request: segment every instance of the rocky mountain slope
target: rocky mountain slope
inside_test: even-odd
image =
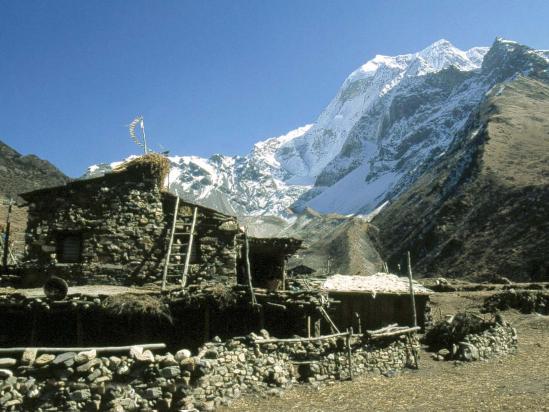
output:
[[[497,39],[490,48],[476,47],[463,52],[443,39],[418,52],[392,57],[379,55],[356,70],[346,79],[337,94],[314,124],[299,128],[284,135],[257,143],[248,155],[235,157],[215,155],[208,159],[191,156],[171,157],[172,169],[169,181],[171,190],[190,200],[224,211],[248,216],[275,215],[287,217],[307,207],[326,213],[357,214],[368,213],[405,190],[426,170],[437,163],[456,135],[462,134],[468,118],[495,84],[506,81],[519,74],[530,75],[548,69],[548,52],[537,51],[510,41]],[[95,175],[109,169],[112,165],[97,165],[90,168],[87,175]]]
[[[549,280],[549,130],[549,77],[546,69],[538,71],[534,69],[527,76],[520,76],[492,88],[478,110],[471,117],[466,126],[437,164],[377,216],[372,221],[380,230],[379,239],[383,253],[393,267],[403,262],[405,251],[411,249],[416,272],[423,275],[468,277],[488,280],[495,275],[501,275],[517,280]],[[490,62],[484,63],[499,71],[502,61]]]
[[[12,148],[0,141],[0,227],[5,224],[7,216],[9,199],[12,197],[15,203],[19,201],[17,194],[27,191],[49,186],[53,186],[65,183],[69,179],[65,175],[49,162],[41,159],[33,155],[23,156]],[[11,223],[11,246],[16,258],[22,253],[24,241],[24,232],[26,227],[27,215],[26,207],[21,207],[15,204],[12,208]]]
[[[63,184],[69,180],[67,176],[49,162],[41,159],[34,155],[29,155],[23,156],[12,148],[0,141],[0,197],[16,197],[19,193],[49,186],[53,186]]]
[[[289,269],[302,264],[316,270],[315,276],[320,277],[337,273],[370,275],[382,270],[382,260],[372,240],[371,231],[375,234],[377,229],[371,225],[368,220],[362,217],[347,216],[335,214],[321,214],[311,209],[306,209],[295,218],[288,220],[273,216],[251,217],[242,218],[241,222],[247,226],[249,235],[261,237],[295,237],[303,239],[303,250],[291,257],[288,263]]]

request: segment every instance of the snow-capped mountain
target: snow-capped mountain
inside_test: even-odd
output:
[[[292,211],[310,207],[321,212],[336,212],[346,214],[367,213],[409,187],[425,169],[434,164],[455,138],[459,137],[470,115],[491,88],[520,74],[539,77],[547,76],[548,52],[534,50],[510,41],[497,39],[491,47],[476,47],[463,52],[445,40],[440,40],[419,52],[392,57],[378,55],[350,74],[336,95],[314,124],[301,127],[286,134],[257,143],[248,155],[235,157],[215,155],[207,159],[191,156],[171,157],[172,168],[169,178],[170,190],[186,198],[208,206],[242,215],[291,215]],[[92,176],[109,169],[110,165],[91,166],[86,176]]]

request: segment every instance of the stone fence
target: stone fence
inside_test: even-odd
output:
[[[468,335],[460,342],[452,348],[452,358],[465,361],[485,360],[515,352],[517,348],[517,334],[515,329],[507,324],[496,324],[491,328],[479,334],[472,334]]]
[[[414,365],[419,343],[414,335],[410,334],[389,337],[374,341],[361,336],[338,336],[298,342],[270,339],[266,330],[260,334],[221,342],[218,338],[204,345],[194,357],[186,348],[174,354],[154,355],[151,351],[138,346],[131,347],[128,356],[99,356],[105,354],[94,350],[54,354],[45,352],[37,356],[36,350],[26,350],[20,358],[0,358],[0,409],[8,411],[150,411],[213,410],[220,405],[227,404],[245,393],[277,393],[284,388],[298,382],[317,384],[327,381],[348,379],[351,373],[375,372],[390,375],[405,367]]]
[[[425,336],[424,341],[437,352],[431,355],[436,360],[476,361],[485,360],[515,352],[517,348],[517,331],[499,315],[495,315],[494,320],[487,321],[475,314],[458,313],[450,320],[442,321],[435,325]]]

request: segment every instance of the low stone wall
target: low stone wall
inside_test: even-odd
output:
[[[517,348],[517,334],[515,329],[507,324],[497,324],[480,334],[473,334],[467,335],[463,341],[458,343],[457,347],[453,348],[452,358],[465,361],[485,360],[515,352]]]
[[[192,410],[212,410],[222,404],[227,404],[244,393],[257,392],[276,392],[296,382],[316,383],[331,380],[346,379],[349,375],[348,353],[344,337],[304,343],[282,342],[260,344],[261,336],[250,336],[249,338],[235,339],[224,342],[215,339],[201,348],[195,357],[186,349],[174,354],[156,355],[133,346],[129,356],[100,357],[93,351],[77,353],[42,354],[37,357],[35,352],[26,351],[20,359],[0,358],[0,409],[8,411],[33,411],[41,409],[51,411],[116,411],[149,410],[169,411]],[[391,374],[413,363],[412,350],[417,348],[418,343],[415,337],[401,337],[373,343],[354,336],[351,342],[353,373],[372,372]],[[263,331],[263,337],[269,336]]]
[[[436,360],[447,360],[470,361],[485,360],[514,352],[517,348],[517,331],[499,315],[495,315],[495,320],[487,321],[478,316],[461,313],[453,316],[451,321],[443,321],[436,324],[425,336],[424,341],[437,352],[431,355]]]
[[[483,307],[485,312],[494,312],[499,310],[516,309],[523,313],[534,313],[534,312],[545,315],[549,315],[549,292],[526,290],[518,291],[514,289],[510,289],[490,296],[485,299]]]

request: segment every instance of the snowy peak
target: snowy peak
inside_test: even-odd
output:
[[[353,72],[344,82],[337,95],[319,117],[316,123],[301,137],[293,140],[284,146],[285,152],[279,157],[281,165],[292,174],[311,179],[317,178],[328,165],[342,150],[353,128],[363,115],[374,108],[385,95],[389,95],[401,82],[432,73],[436,73],[453,65],[460,71],[479,70],[483,55],[487,52],[488,48],[476,48],[465,51],[459,50],[446,40],[439,40],[417,53],[405,54],[393,57],[381,55],[377,55]]]
[[[463,51],[455,47],[448,41],[444,39],[441,39],[421,51],[417,53],[417,57],[425,61],[430,72],[437,72],[446,68],[452,65],[462,71],[468,71],[478,69],[480,65],[482,52],[486,53],[489,48],[475,48],[467,51]]]
[[[309,207],[324,213],[367,214],[404,191],[426,170],[436,164],[453,142],[461,137],[471,115],[493,87],[518,75],[534,77],[549,82],[548,66],[549,52],[530,49],[512,41],[497,39],[491,47],[476,47],[463,51],[442,39],[417,52],[393,56],[377,55],[355,70],[345,79],[336,95],[313,124],[307,124],[283,135],[258,142],[246,156],[233,156],[214,155],[208,159],[193,156],[171,157],[170,190],[189,200],[224,211],[250,216],[269,215],[291,217],[294,211]],[[108,169],[109,165],[89,169],[91,176]]]

